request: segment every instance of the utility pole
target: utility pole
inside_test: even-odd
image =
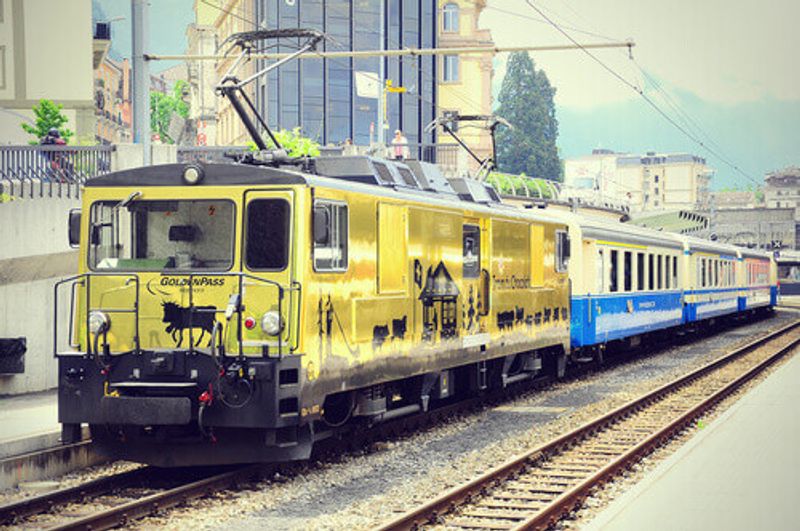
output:
[[[149,20],[148,11],[148,0],[131,0],[132,20],[132,36],[133,104],[133,137],[134,143],[142,145],[144,165],[151,165],[150,99],[149,94],[150,84],[149,65],[145,58],[145,54],[148,47]]]
[[[379,76],[378,113],[377,125],[378,129],[377,136],[378,145],[385,146],[385,90],[386,80],[385,64],[386,58],[380,55],[379,60]],[[385,35],[386,29],[385,20],[385,6],[386,0],[379,0],[380,6],[380,30],[379,34],[381,51],[385,51]]]

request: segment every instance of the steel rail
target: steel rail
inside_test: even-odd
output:
[[[241,482],[252,480],[258,476],[263,467],[259,465],[250,465],[235,470],[222,473],[185,484],[98,512],[90,515],[48,528],[48,531],[84,530],[89,531],[98,531],[125,525],[135,520],[155,514],[165,509],[173,507],[186,501],[208,495],[231,487]]]
[[[460,506],[465,505],[488,490],[518,475],[527,468],[548,457],[568,448],[614,423],[631,415],[679,389],[800,326],[800,319],[752,341],[717,359],[624,405],[538,447],[513,458],[466,483],[452,489],[416,508],[379,527],[381,531],[416,529],[424,525],[435,524],[441,515],[454,512]],[[671,422],[647,438],[630,450],[554,500],[552,504],[529,519],[518,524],[514,529],[532,529],[545,528],[576,506],[596,487],[653,449],[685,426],[693,419],[716,404],[795,347],[800,341],[799,337],[790,343]]]
[[[11,525],[20,519],[51,510],[54,506],[68,504],[89,496],[95,496],[126,485],[139,481],[152,471],[145,467],[122,473],[100,478],[75,486],[46,493],[0,506],[0,525]]]

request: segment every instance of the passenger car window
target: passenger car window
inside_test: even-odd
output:
[[[619,254],[617,250],[611,250],[610,257],[610,275],[609,292],[618,292],[618,254]]]
[[[338,272],[346,271],[348,263],[348,209],[347,204],[324,200],[319,200],[314,203],[313,216],[313,259],[315,271]]]
[[[289,203],[283,199],[255,199],[247,205],[247,217],[245,259],[247,267],[252,270],[269,270],[276,271],[285,269],[288,263],[289,233]]]

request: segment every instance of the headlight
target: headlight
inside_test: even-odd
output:
[[[183,179],[186,184],[191,185],[196,185],[200,183],[204,177],[204,171],[201,165],[195,164],[189,164],[184,168],[183,175]]]
[[[278,335],[282,331],[283,325],[281,317],[277,311],[268,311],[261,317],[261,327],[264,333],[274,336]]]
[[[109,317],[106,313],[96,310],[89,313],[89,331],[95,335],[107,332],[110,328],[111,322]]]

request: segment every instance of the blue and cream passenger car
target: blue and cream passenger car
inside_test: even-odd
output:
[[[683,324],[682,262],[683,244],[677,235],[658,232],[630,225],[583,217],[570,226],[574,267],[569,268],[572,287],[571,343],[573,348],[588,349],[619,339],[629,339],[633,344],[642,334]]]
[[[735,313],[739,308],[739,282],[741,275],[738,271],[740,249],[730,245],[689,237],[683,237],[684,247],[683,255],[684,269],[688,273],[684,291],[684,319],[686,323],[691,323]]]
[[[771,255],[762,251],[750,249],[740,249],[739,273],[741,280],[739,284],[739,311],[743,312],[749,310],[773,306],[777,305],[777,265]]]

